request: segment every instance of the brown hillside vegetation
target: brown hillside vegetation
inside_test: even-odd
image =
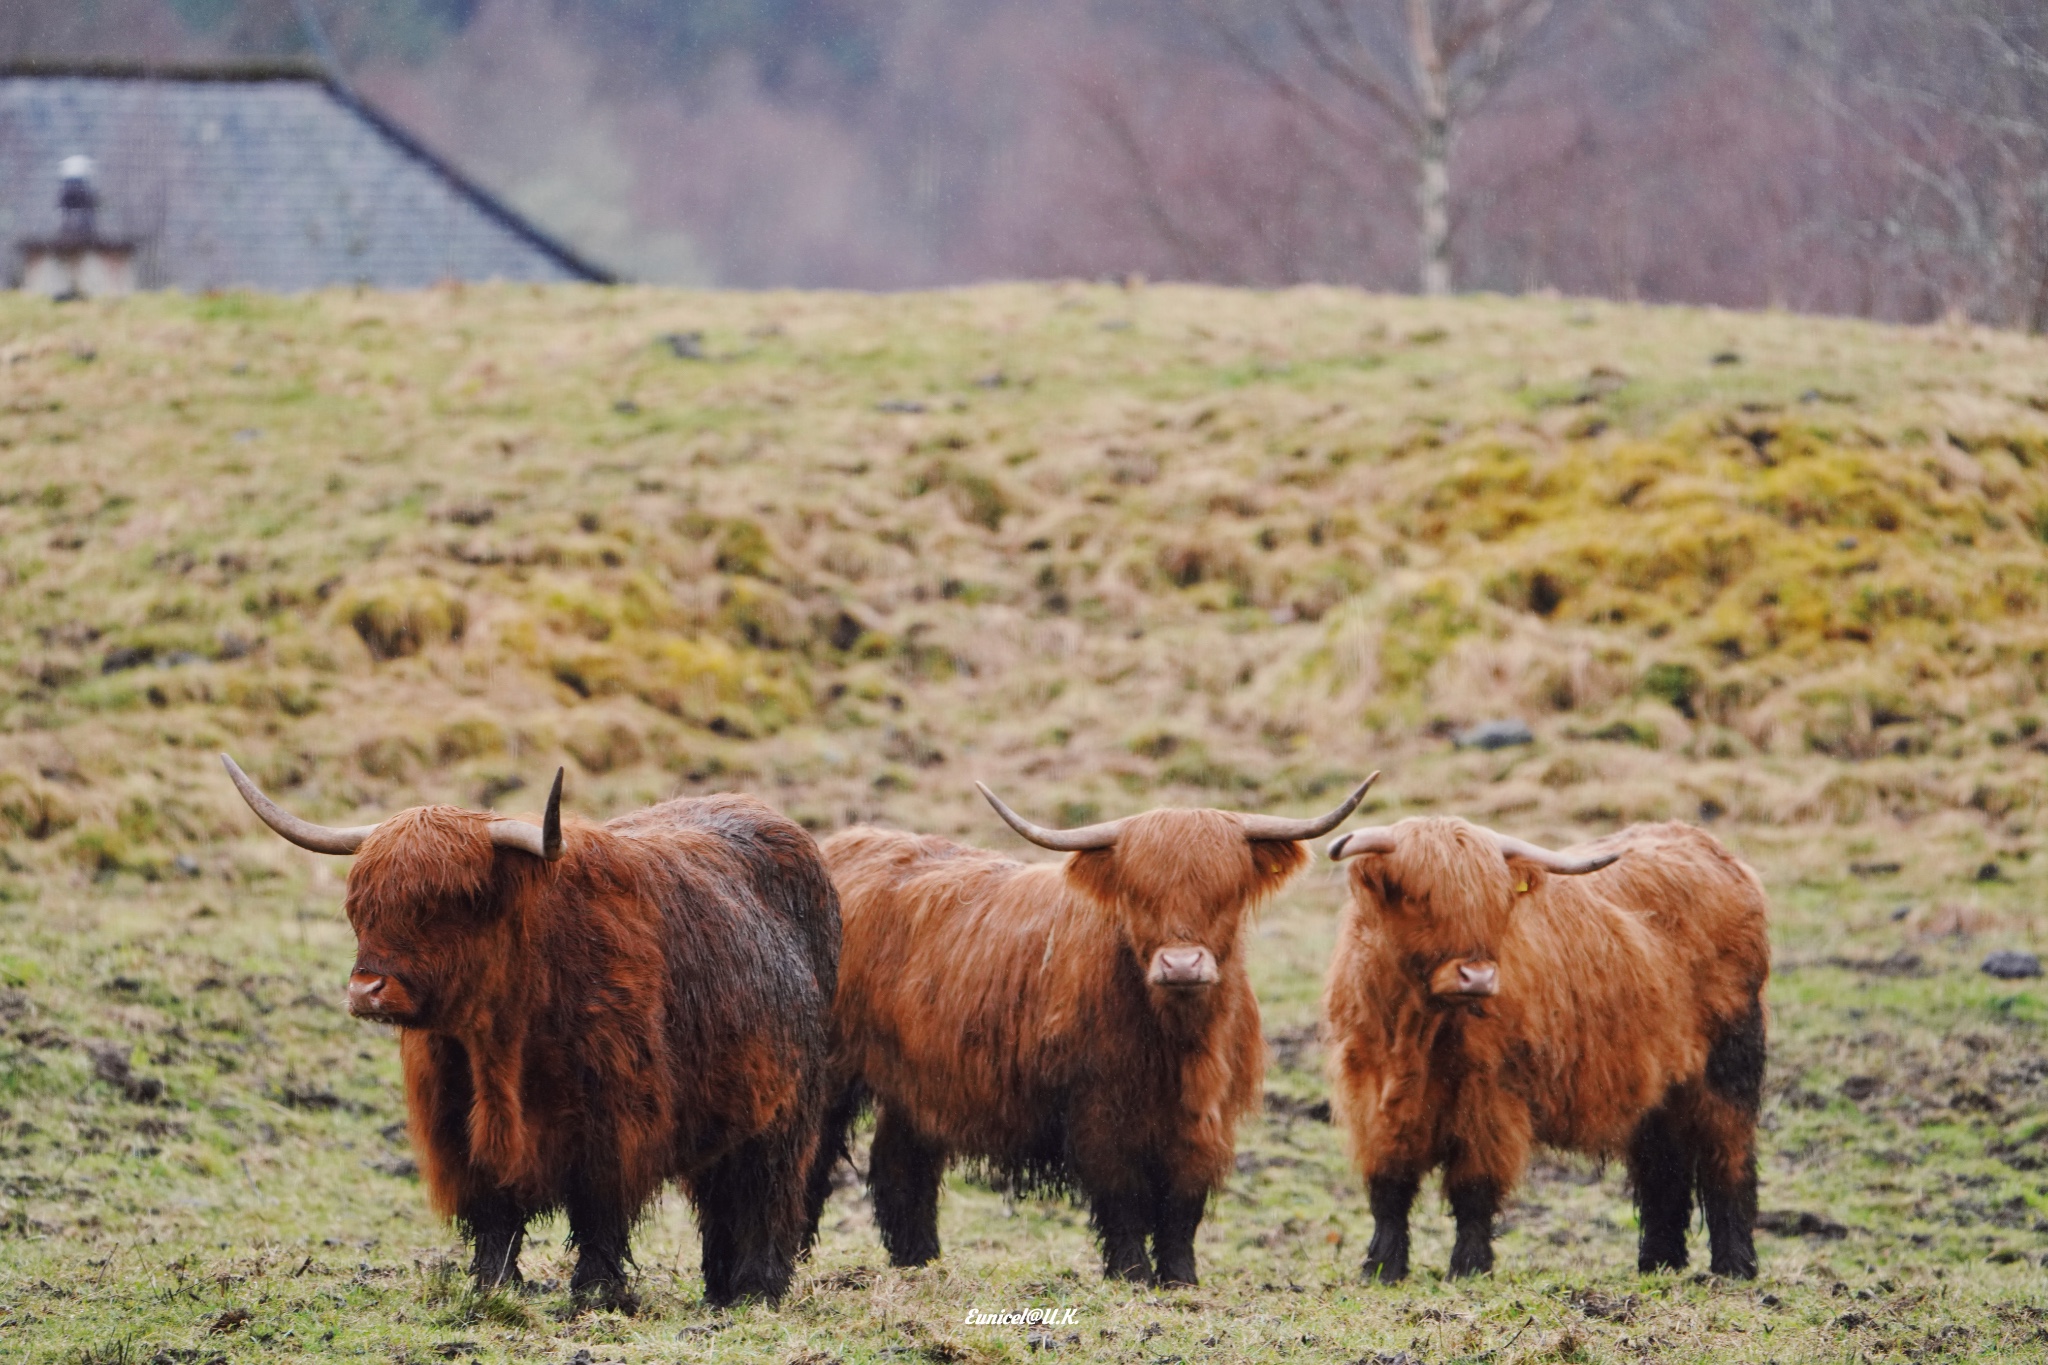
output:
[[[1082,820],[1163,799],[1297,808],[1372,765],[1390,768],[1389,799],[1517,817],[1541,831],[1662,815],[1845,821],[1961,810],[2026,816],[2048,657],[2048,346],[2006,335],[1555,302],[1422,303],[1317,289],[1270,295],[1072,286],[995,288],[908,298],[461,289],[409,296],[159,298],[83,307],[6,303],[0,469],[9,673],[0,808],[18,832],[98,867],[144,869],[247,826],[209,755],[227,746],[312,816],[340,821],[425,798],[492,805],[566,761],[586,809],[613,809],[680,789],[759,784],[817,828],[875,815],[957,831],[978,820],[966,782],[982,776],[1050,815]],[[1448,728],[1504,714],[1525,717],[1556,752],[1509,774],[1419,767]]]

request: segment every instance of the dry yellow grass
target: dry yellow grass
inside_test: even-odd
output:
[[[591,811],[734,775],[779,787],[814,824],[885,813],[953,828],[974,818],[965,779],[998,779],[1026,800],[1110,810],[1168,795],[1263,805],[1308,802],[1360,767],[1389,766],[1391,801],[1433,796],[1563,827],[1715,808],[1771,822],[2032,807],[2024,768],[2048,665],[2048,349],[1997,333],[1579,304],[1067,286],[995,288],[912,298],[455,289],[412,296],[158,298],[72,308],[13,300],[0,312],[7,390],[0,463],[10,670],[0,807],[19,831],[112,849],[139,864],[240,827],[204,754],[230,742],[315,813],[337,818],[425,798],[473,802],[566,758]],[[1548,741],[1606,735],[1571,763],[1485,793],[1416,783],[1448,726],[1519,713]],[[679,360],[658,337],[702,330],[712,361]]]

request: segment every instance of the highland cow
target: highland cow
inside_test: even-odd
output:
[[[435,1210],[452,1218],[474,1245],[473,1275],[481,1289],[519,1280],[518,1257],[529,1220],[562,1209],[579,1256],[570,1287],[579,1301],[631,1306],[624,1287],[631,1224],[667,1181],[676,1181],[697,1207],[707,1299],[780,1298],[807,1243],[805,1180],[820,1137],[839,932],[836,897],[808,833],[758,802],[738,795],[673,801],[592,826],[561,820],[559,771],[540,825],[444,806],[415,807],[367,827],[328,829],[284,813],[223,755],[241,795],[284,839],[317,852],[354,855],[345,901],[359,950],[347,991],[351,1014],[398,1026],[410,1130]]]
[[[1708,1227],[1714,1274],[1754,1277],[1755,1135],[1764,1066],[1767,900],[1757,876],[1703,831],[1677,823],[1635,827],[1561,854],[1453,818],[1422,818],[1346,834],[1330,845],[1331,858],[1350,861],[1350,895],[1324,1001],[1331,1082],[1367,1187],[1376,1227],[1362,1268],[1368,1280],[1400,1281],[1409,1271],[1409,1211],[1423,1175],[1440,1166],[1456,1229],[1451,1275],[1491,1270],[1493,1217],[1523,1172],[1532,1144],[1625,1159],[1640,1217],[1640,1269],[1686,1266],[1686,1231],[1696,1194]]]
[[[1024,839],[1071,855],[1061,864],[1026,864],[942,839],[872,828],[848,829],[824,841],[823,855],[842,896],[846,944],[834,1016],[833,1076],[840,1095],[812,1186],[812,1217],[821,1209],[846,1126],[867,1099],[878,1107],[868,1173],[880,1235],[895,1265],[922,1265],[938,1256],[937,1205],[942,1171],[955,1156],[977,1161],[1011,1188],[1075,1188],[1087,1199],[1109,1277],[1194,1285],[1194,1238],[1209,1196],[1232,1168],[1235,1123],[1260,1097],[1265,1044],[1243,957],[1246,911],[1283,884],[1307,859],[1298,843],[1334,828],[1362,798],[1370,779],[1332,812],[1309,821],[1206,810],[1159,810],[1081,829],[1053,832],[1022,819],[983,787],[991,806]]]

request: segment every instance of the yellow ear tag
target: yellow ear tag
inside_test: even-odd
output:
[[[1529,890],[1529,884],[1525,881],[1517,884],[1515,889],[1518,894],[1527,893]]]

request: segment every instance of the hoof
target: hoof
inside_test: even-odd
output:
[[[630,1317],[637,1312],[639,1305],[637,1298],[630,1290],[623,1279],[605,1278],[571,1286],[572,1304],[576,1312],[593,1311],[616,1311]]]
[[[1366,1283],[1394,1284],[1406,1280],[1408,1273],[1408,1265],[1404,1262],[1381,1261],[1368,1258],[1362,1265],[1362,1276]]]
[[[712,1307],[725,1308],[748,1302],[760,1302],[772,1306],[778,1305],[785,1296],[793,1274],[790,1268],[763,1267],[754,1271],[736,1274],[722,1294],[714,1294],[707,1284],[706,1300]]]
[[[1455,1247],[1448,1268],[1448,1275],[1452,1278],[1465,1278],[1477,1275],[1491,1273],[1494,1268],[1494,1255],[1489,1247],[1478,1251],[1459,1252]]]

